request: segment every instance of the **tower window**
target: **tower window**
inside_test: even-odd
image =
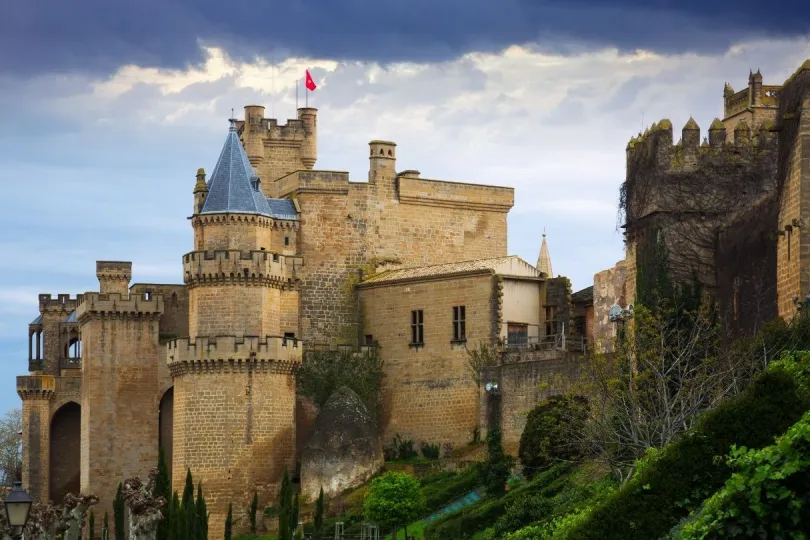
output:
[[[465,306],[453,306],[453,342],[461,342],[466,341],[466,310]]]
[[[285,236],[284,240],[284,244],[285,246],[289,246],[289,236]]]
[[[411,345],[424,345],[423,313],[423,310],[415,310],[411,312]]]

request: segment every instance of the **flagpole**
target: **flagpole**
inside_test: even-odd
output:
[[[305,83],[305,107],[309,108],[308,107],[308,102],[309,88],[308,88]]]

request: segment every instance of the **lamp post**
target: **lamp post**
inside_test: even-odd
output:
[[[11,530],[12,538],[17,539],[22,537],[23,529],[27,523],[30,511],[33,501],[28,493],[22,487],[22,482],[15,482],[13,488],[9,493],[4,503],[6,509],[7,519]]]

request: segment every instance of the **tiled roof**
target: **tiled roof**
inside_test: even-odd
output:
[[[63,322],[68,323],[76,323],[77,321],[77,317],[76,312],[74,309],[69,315]]]
[[[576,292],[571,295],[571,299],[572,303],[584,304],[593,302],[593,293],[594,289],[592,285],[586,288]]]
[[[239,138],[233,120],[227,137],[216,165],[207,183],[209,192],[202,209],[201,214],[233,212],[255,214],[284,219],[298,219],[292,201],[267,198],[262,191],[259,178],[250,163]]]
[[[28,324],[32,325],[38,325],[42,324],[42,316],[41,314],[35,318],[31,323]]]
[[[516,256],[508,256],[489,259],[482,259],[426,266],[414,267],[385,271],[371,276],[364,280],[363,283],[379,283],[447,275],[460,274],[483,270],[489,270],[495,273],[507,275],[515,275],[529,277],[538,277],[538,271],[528,263]]]

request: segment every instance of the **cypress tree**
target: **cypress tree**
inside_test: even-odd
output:
[[[109,534],[108,514],[105,510],[103,521],[102,538],[102,540],[106,540],[104,537],[105,530],[108,536]]]
[[[208,517],[206,504],[203,495],[201,481],[198,486],[196,506],[197,532],[197,540],[206,540],[208,533]]]
[[[320,490],[319,496],[316,503],[314,521],[314,529],[313,540],[321,540],[322,531],[323,527],[324,509],[324,494],[322,486]]]
[[[290,478],[287,470],[285,469],[280,489],[278,521],[279,533],[278,540],[291,540],[292,536],[292,488]]]
[[[250,510],[250,530],[251,534],[255,536],[257,532],[256,525],[256,515],[258,508],[258,498],[257,491],[254,490],[254,496],[251,503]]]
[[[290,521],[291,529],[294,533],[298,528],[299,512],[299,496],[296,492],[292,505],[291,510],[291,517]]]
[[[94,512],[92,509],[90,510],[88,527],[89,529],[88,533],[89,537],[89,540],[96,540],[95,531],[95,519]]]
[[[225,523],[224,540],[231,540],[232,534],[232,503],[229,503],[228,512]]]
[[[155,480],[154,495],[165,498],[166,504],[162,511],[163,517],[158,524],[156,540],[168,540],[169,530],[169,517],[171,501],[171,484],[163,448],[159,448],[158,470],[158,474]]]
[[[190,469],[188,468],[181,506],[181,513],[183,522],[182,537],[178,540],[197,540],[197,529],[196,510],[194,500],[194,488],[192,476]]]
[[[123,496],[123,488],[122,483],[119,483],[113,504],[115,536],[115,540],[125,540],[125,533],[124,514],[125,512]]]
[[[174,490],[169,508],[169,521],[168,540],[182,540],[182,515],[180,511],[180,505],[178,496],[176,491]]]

